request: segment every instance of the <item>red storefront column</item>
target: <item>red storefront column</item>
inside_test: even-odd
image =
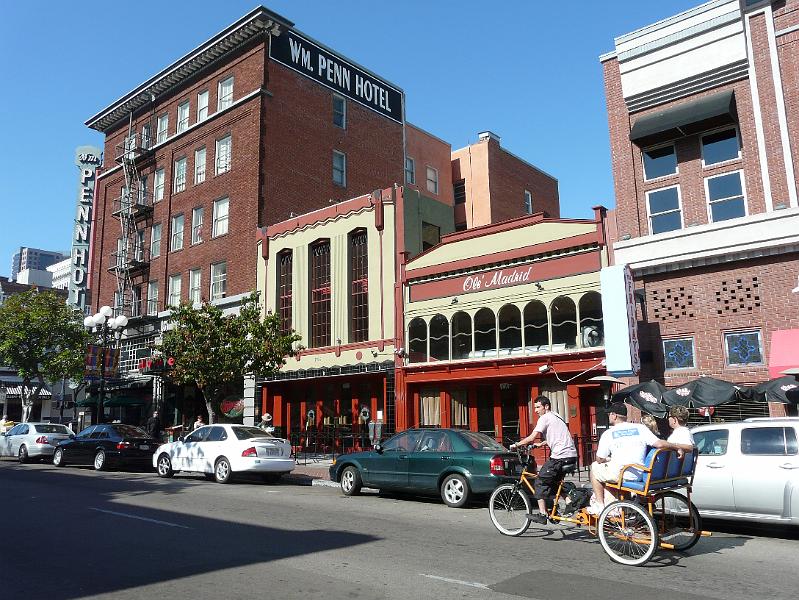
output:
[[[494,384],[492,390],[494,425],[494,436],[501,444],[503,436],[502,419],[501,394],[500,389],[498,384]]]
[[[449,391],[445,389],[440,389],[440,419],[441,427],[451,427],[450,400],[450,396]]]
[[[469,421],[469,426],[471,431],[478,431],[478,421],[477,398],[477,388],[475,384],[470,384],[468,387],[468,399]]]
[[[519,428],[520,437],[523,438],[527,436],[531,430],[529,422],[529,408],[527,387],[527,383],[522,383],[517,386],[518,392],[519,416],[520,427]]]

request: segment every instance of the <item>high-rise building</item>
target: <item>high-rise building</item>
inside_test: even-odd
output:
[[[44,250],[28,247],[20,247],[19,251],[13,255],[10,280],[15,281],[18,273],[23,270],[27,269],[38,270],[44,270],[48,267],[69,257],[61,252]]]

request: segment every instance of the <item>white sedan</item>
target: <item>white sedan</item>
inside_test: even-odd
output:
[[[291,455],[291,447],[287,440],[277,438],[256,427],[231,424],[215,424],[199,428],[179,441],[161,445],[153,455],[153,465],[160,477],[172,477],[175,472],[183,471],[204,473],[207,479],[214,479],[220,483],[227,483],[234,473],[261,473],[266,482],[276,482],[283,475],[292,471],[295,463]]]

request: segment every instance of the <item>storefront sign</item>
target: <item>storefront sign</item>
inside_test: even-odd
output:
[[[616,376],[632,376],[640,373],[640,352],[634,291],[634,283],[631,271],[628,265],[615,265],[602,268],[600,275],[603,317],[604,321],[605,339],[606,369],[609,374]]]
[[[403,93],[384,81],[370,74],[291,30],[287,30],[279,35],[271,38],[270,54],[271,58],[331,89],[401,124],[403,116]]]
[[[466,277],[463,283],[463,292],[477,291],[509,286],[524,283],[530,282],[533,268],[530,266],[521,268],[505,269]]]
[[[98,148],[90,146],[81,146],[76,149],[76,158],[75,163],[79,170],[79,180],[77,206],[73,236],[71,256],[71,274],[69,286],[69,303],[84,312],[87,302],[87,291],[92,213],[97,168],[101,165],[101,152]]]

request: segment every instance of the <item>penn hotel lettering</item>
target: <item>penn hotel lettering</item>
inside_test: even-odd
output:
[[[69,302],[74,305],[83,308],[86,300],[85,295],[86,291],[91,223],[91,215],[96,177],[96,171],[101,161],[99,153],[78,151],[76,163],[79,169],[79,188],[71,257],[72,264]]]

